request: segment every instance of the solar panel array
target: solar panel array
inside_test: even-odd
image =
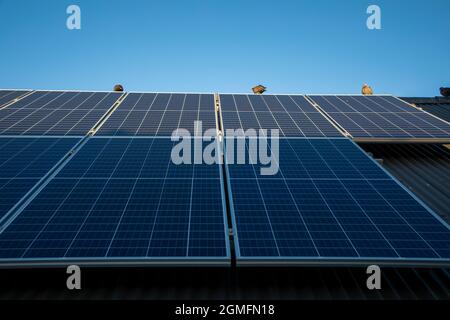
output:
[[[153,259],[157,261],[178,260],[215,260],[228,262],[229,256],[227,245],[219,166],[199,165],[176,166],[171,160],[172,143],[169,139],[135,138],[112,139],[106,138],[92,138],[42,191],[0,236],[0,257],[4,259],[35,259],[46,260],[62,258],[93,259],[98,262],[104,259]]]
[[[354,263],[372,260],[399,263],[403,261],[440,260],[450,261],[450,228],[433,215],[371,160],[355,145],[349,139],[281,139],[280,143],[279,172],[272,176],[262,176],[259,171],[261,166],[228,165],[231,198],[236,231],[237,263],[294,263],[327,262],[332,263],[350,261]]]
[[[206,129],[214,129],[213,135],[216,135],[216,128],[214,95],[210,94],[181,94],[149,93],[130,93],[124,100],[117,109],[99,131],[97,135],[118,136],[171,136],[174,130],[180,128],[188,130],[191,135],[201,136]],[[194,121],[201,121],[202,129],[194,130]]]
[[[119,93],[83,92],[38,91],[22,99],[6,108],[0,110],[0,135],[50,135],[83,136],[87,134],[92,127],[98,122],[117,100],[122,95]]]
[[[216,126],[213,95],[179,94],[128,94],[111,114],[106,117],[95,137],[85,136],[119,98],[120,94],[65,92],[36,92],[5,109],[12,115],[26,111],[37,118],[42,114],[60,111],[79,111],[89,116],[94,111],[99,113],[94,122],[85,122],[85,129],[77,131],[86,138],[55,175],[47,176],[39,191],[30,196],[28,202],[17,213],[15,219],[4,225],[0,237],[0,262],[6,264],[43,262],[51,264],[65,263],[70,260],[100,264],[104,262],[134,263],[229,264],[230,258],[222,177],[220,165],[175,165],[171,160],[174,143],[169,137],[176,128],[186,128],[193,134],[194,121],[201,120],[204,130]],[[62,126],[61,132],[49,127],[39,131],[36,127],[43,127],[41,119],[30,126],[24,118],[19,123],[5,129],[1,134],[71,135],[76,131],[71,126]],[[12,128],[29,126],[28,130],[12,133]],[[50,117],[47,122],[57,126],[58,120]],[[51,158],[59,159],[57,155],[47,154]],[[203,145],[202,138],[194,140]],[[50,138],[35,139],[48,141]],[[198,144],[191,140],[193,147]],[[23,135],[18,140],[24,141]]]
[[[415,108],[400,100],[391,96],[309,96],[325,113],[355,138],[384,139],[393,139],[397,140],[406,139],[432,139],[450,141],[450,124],[419,109]]]
[[[423,113],[391,97],[373,97],[367,102],[359,97],[312,98],[320,107],[311,103],[305,96],[283,95],[220,95],[221,109],[217,116],[224,132],[228,129],[280,129],[279,172],[272,176],[260,175],[261,164],[230,164],[231,148],[225,149],[226,165],[196,162],[199,152],[211,151],[217,158],[222,142],[208,142],[217,132],[214,94],[131,93],[37,91],[0,110],[0,242],[0,265],[89,263],[150,264],[230,264],[232,247],[238,264],[331,263],[359,264],[364,262],[450,264],[450,228],[383,170],[340,131],[324,114],[336,117],[344,113],[365,115],[376,112],[386,118],[392,114],[412,114],[422,118]],[[196,136],[180,141],[171,140],[171,134],[184,128]],[[436,128],[415,121],[416,126],[434,138],[440,134]],[[376,138],[377,133],[362,121],[359,126]],[[194,131],[194,121],[202,121],[202,131]],[[230,243],[228,227],[233,227],[234,247]],[[199,137],[206,129],[213,129],[206,140]],[[397,125],[405,132],[411,129],[400,121]],[[173,157],[183,158],[184,163],[176,165]],[[0,100],[10,94],[0,90]],[[189,147],[181,152],[180,145]],[[232,138],[227,135],[227,146]]]
[[[9,103],[15,99],[20,97],[23,95],[28,93],[30,91],[16,90],[0,90],[0,108]]]
[[[252,129],[279,129],[279,136],[288,137],[339,137],[343,135],[303,96],[273,95],[241,95],[221,94],[220,96],[223,125],[225,129],[230,129],[234,130],[241,129],[245,130]]]

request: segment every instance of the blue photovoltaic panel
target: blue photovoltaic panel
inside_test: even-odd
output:
[[[45,176],[50,169],[69,152],[79,139],[71,138],[10,138],[0,137],[0,221],[6,214],[41,178]]]
[[[313,100],[337,123],[355,138],[402,139],[429,139],[450,140],[450,124],[440,119],[411,106],[404,102],[392,96],[308,96]]]
[[[369,261],[403,264],[424,262],[450,264],[450,228],[421,204],[348,139],[280,139],[279,156],[280,169],[275,176],[260,176],[260,165],[228,165],[234,224],[237,231],[235,235],[238,263],[256,263],[260,262],[275,263],[337,263],[357,264]]]
[[[39,109],[80,110],[90,110],[94,109],[107,111],[118,99],[123,93],[113,92],[94,92],[60,91],[36,91],[31,95],[23,99],[8,107],[12,109],[20,109],[24,108],[29,109]]]
[[[221,181],[221,173],[219,165],[175,165],[171,160],[172,142],[168,139],[154,138],[91,138],[64,168],[37,196],[0,235],[0,263],[43,261],[63,261],[59,258],[98,262],[116,260],[129,262],[160,263],[229,263],[229,256]]]
[[[0,110],[0,135],[84,135],[89,132],[121,95],[120,93],[87,92],[58,92],[38,91],[5,108]]]
[[[194,121],[201,121],[202,127],[202,131],[200,135],[207,129],[216,129],[214,95],[210,94],[183,94],[149,93],[129,93],[118,108],[101,127],[96,135],[109,136],[171,136],[174,131],[179,128],[185,129],[189,131],[191,135],[194,135]],[[214,131],[213,136],[217,133]]]
[[[29,92],[30,91],[16,90],[0,90],[0,107],[1,107],[15,99]]]
[[[278,129],[280,136],[289,137],[342,137],[342,134],[303,96],[287,95],[264,95],[220,94],[222,120],[224,128],[233,130],[240,129],[246,130],[251,129]]]

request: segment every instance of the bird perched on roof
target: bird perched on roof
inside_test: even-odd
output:
[[[118,84],[114,86],[113,91],[119,92],[123,92],[123,90],[124,90],[122,85]]]
[[[362,94],[365,95],[373,95],[373,91],[371,87],[367,84],[364,84],[362,88]]]
[[[440,90],[440,92],[443,97],[448,97],[446,98],[450,97],[450,89],[449,87],[445,88],[447,87],[441,87]]]
[[[258,85],[254,87],[253,86],[252,90],[254,94],[262,94],[268,89],[264,86],[262,85]]]

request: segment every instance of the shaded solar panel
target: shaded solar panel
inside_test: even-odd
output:
[[[82,261],[91,260],[95,262],[118,260],[128,262],[163,263],[230,263],[219,165],[175,165],[171,160],[172,143],[170,139],[130,138],[91,138],[65,167],[0,235],[0,262],[23,262],[36,260],[55,261],[62,258]]]
[[[69,152],[69,151],[78,141],[78,139],[72,138],[10,138],[0,137],[0,221],[6,214],[41,178],[45,176],[50,169]]]
[[[275,176],[262,176],[259,165],[228,165],[234,222],[236,231],[237,263],[249,264],[261,262],[272,263],[340,263],[356,264],[372,261],[396,264],[430,262],[446,264],[450,263],[450,236],[449,227],[421,204],[348,139],[281,139],[279,143],[279,158],[280,169]]]
[[[30,91],[16,90],[0,90],[0,107],[1,107],[15,99],[29,92]]]
[[[96,135],[105,136],[171,136],[173,132],[179,128],[185,129],[189,131],[191,135],[194,135],[194,121],[201,121],[202,127],[202,132],[208,129],[216,129],[214,95],[210,94],[177,94],[155,93],[129,93],[117,109],[102,126]]]
[[[335,121],[355,138],[403,139],[433,139],[450,140],[450,125],[440,119],[411,106],[404,102],[392,96],[308,96],[313,100]]]
[[[274,95],[242,95],[220,94],[223,126],[225,130],[230,130],[242,129],[244,130],[253,129],[257,130],[262,129],[278,129],[280,136],[291,137],[341,137],[342,135],[325,117],[308,102],[304,96]]]
[[[38,91],[24,98],[4,109],[0,110],[0,135],[83,135],[87,134],[111,107],[121,95],[120,93],[86,92],[56,92]]]

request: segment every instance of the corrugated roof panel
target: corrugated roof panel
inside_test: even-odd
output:
[[[409,144],[362,144],[363,149],[368,152],[372,153],[374,158],[383,159],[383,166],[387,169],[415,194],[448,222],[450,222],[450,152],[446,147],[439,145],[419,144],[415,145]]]

